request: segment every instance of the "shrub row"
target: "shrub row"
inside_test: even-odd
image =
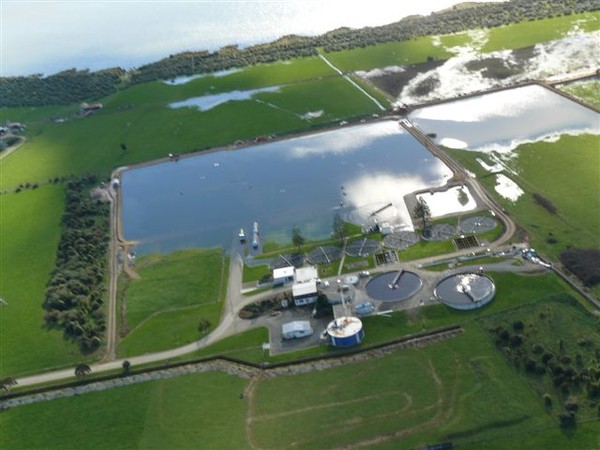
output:
[[[44,303],[46,325],[51,328],[63,329],[65,336],[78,343],[82,352],[87,353],[96,350],[102,342],[101,337],[105,329],[105,321],[102,306],[105,293],[106,259],[109,237],[109,208],[108,204],[92,200],[89,194],[90,183],[93,178],[70,180],[66,186],[66,205],[62,220],[61,236],[57,252],[56,267],[47,286]]]

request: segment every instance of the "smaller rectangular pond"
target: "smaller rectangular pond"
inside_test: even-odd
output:
[[[556,139],[563,134],[600,134],[600,116],[594,111],[537,84],[533,84],[512,89],[503,90],[477,96],[417,109],[409,114],[409,119],[426,134],[435,135],[434,141],[440,145],[452,148],[463,148],[469,150],[484,152],[496,151],[502,153],[511,151],[523,143]]]

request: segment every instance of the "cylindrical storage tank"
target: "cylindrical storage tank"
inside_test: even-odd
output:
[[[329,323],[326,331],[329,342],[332,346],[341,348],[354,346],[360,344],[364,338],[364,331],[361,320],[355,317],[349,316],[344,316],[336,319]]]

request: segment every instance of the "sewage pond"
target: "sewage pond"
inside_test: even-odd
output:
[[[297,225],[305,238],[314,239],[325,238],[331,235],[333,219],[336,214],[363,226],[371,225],[376,218],[411,230],[412,223],[402,196],[417,190],[444,185],[452,174],[451,170],[431,154],[395,121],[387,120],[233,150],[222,150],[123,171],[121,179],[123,205],[121,218],[126,239],[138,241],[137,253],[146,253],[155,251],[166,252],[188,247],[209,247],[220,246],[226,249],[236,242],[240,227],[251,235],[254,222],[258,222],[261,241],[290,242],[292,228]]]

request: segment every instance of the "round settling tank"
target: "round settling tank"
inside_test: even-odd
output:
[[[364,338],[364,331],[361,320],[355,317],[349,316],[344,316],[336,319],[329,323],[326,330],[327,337],[329,342],[332,346],[341,348],[354,346],[361,343]]]
[[[390,302],[406,300],[419,291],[422,287],[422,280],[418,275],[412,272],[400,270],[385,273],[374,278],[366,285],[367,294],[372,298],[384,302]]]
[[[435,288],[434,293],[437,299],[447,305],[455,309],[464,310],[468,310],[478,308],[490,302],[493,298],[495,294],[495,285],[492,279],[483,274],[473,273],[462,273],[449,276],[441,280]]]

